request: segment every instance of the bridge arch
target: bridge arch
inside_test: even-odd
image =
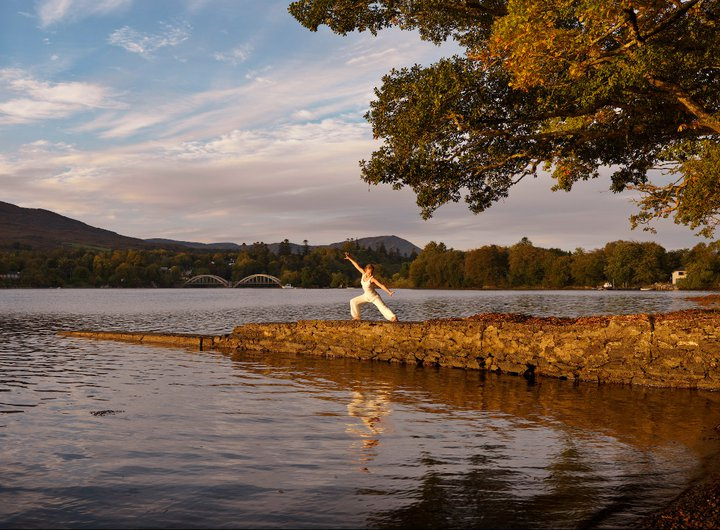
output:
[[[231,283],[221,277],[214,275],[198,275],[191,278],[184,283],[182,287],[191,287],[195,286],[200,287],[230,287]]]
[[[242,279],[235,283],[232,287],[272,287],[276,285],[282,288],[282,284],[280,279],[274,276],[266,274],[253,274]]]

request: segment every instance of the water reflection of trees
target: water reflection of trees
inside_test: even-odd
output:
[[[448,475],[442,471],[442,463],[428,454],[422,456],[419,463],[426,471],[412,497],[413,501],[405,506],[376,513],[368,518],[368,526],[382,528],[535,528],[550,527],[573,528],[592,528],[609,521],[613,515],[637,505],[644,492],[643,486],[614,490],[608,496],[605,478],[597,474],[586,464],[586,455],[577,449],[571,438],[567,438],[565,447],[558,452],[555,459],[548,468],[550,474],[544,481],[544,493],[522,496],[513,490],[513,485],[527,479],[512,469],[488,469],[494,447],[486,445],[478,447],[479,452],[467,458],[467,472],[461,475]]]
[[[496,470],[489,474],[483,464],[487,459],[487,453],[469,457],[468,464],[468,471],[463,477],[448,479],[442,471],[442,462],[438,461],[428,454],[422,455],[419,463],[427,469],[414,496],[414,501],[406,506],[376,514],[368,518],[368,526],[380,528],[497,528],[508,527],[508,504],[507,499],[511,494],[509,485],[513,483],[512,476],[515,472],[511,470]]]

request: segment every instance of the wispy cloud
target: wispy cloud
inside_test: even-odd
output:
[[[98,84],[78,82],[52,83],[35,79],[24,71],[16,69],[0,69],[0,125],[29,123],[49,119],[63,118],[80,111],[96,108],[117,108],[118,104],[113,101],[113,92],[108,88]],[[10,97],[2,101],[3,96]]]
[[[132,4],[132,0],[43,0],[37,3],[35,12],[40,24],[40,28],[46,28],[62,22],[74,22],[92,16],[99,16],[127,8]]]
[[[161,31],[156,33],[144,33],[127,26],[118,29],[111,33],[108,39],[109,43],[123,48],[129,52],[138,54],[144,57],[148,57],[161,48],[174,47],[180,44],[190,38],[192,28],[188,23],[172,24],[161,22]]]
[[[123,138],[142,133],[151,134],[156,138],[188,137],[192,139],[222,136],[240,128],[246,130],[271,128],[290,122],[300,123],[320,120],[354,111],[358,120],[372,90],[372,85],[363,79],[363,71],[357,68],[328,75],[323,73],[324,64],[305,68],[303,75],[298,75],[298,65],[292,64],[281,68],[265,70],[262,77],[253,76],[234,86],[197,92],[193,94],[162,93],[162,95],[150,94],[132,103],[132,110],[105,113],[72,130],[79,132],[92,132],[103,138]]]
[[[271,160],[279,157],[292,158],[299,157],[307,159],[316,156],[320,158],[330,156],[338,151],[351,151],[360,146],[368,149],[371,137],[369,125],[345,120],[341,118],[333,118],[310,123],[298,124],[284,124],[274,129],[258,130],[236,130],[205,141],[192,141],[170,146],[165,151],[165,156],[177,160],[202,160],[206,162],[241,163],[248,160],[266,159]]]
[[[36,141],[22,145],[19,152],[25,155],[40,155],[45,156],[49,154],[64,154],[75,151],[75,147],[64,142],[58,142],[52,143],[46,140],[38,140]]]
[[[248,60],[252,51],[252,46],[246,44],[244,45],[238,46],[227,52],[216,52],[213,54],[213,58],[218,61],[226,63],[235,66]]]
[[[145,111],[124,113],[120,114],[114,113],[107,113],[93,120],[75,128],[74,131],[81,132],[86,132],[91,131],[95,132],[102,138],[108,139],[129,137],[145,131],[150,128],[166,123],[174,117],[174,112],[169,109],[165,112],[161,109],[153,111],[149,110]]]
[[[398,50],[394,48],[383,50],[377,52],[362,54],[364,55],[355,55],[346,61],[347,65],[367,64],[369,63],[376,64],[381,61],[394,60],[398,55]]]

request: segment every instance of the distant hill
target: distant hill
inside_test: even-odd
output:
[[[13,246],[18,244],[36,249],[46,249],[59,247],[80,246],[103,248],[179,248],[183,247],[204,250],[221,250],[238,251],[243,249],[243,245],[231,242],[203,243],[154,238],[146,240],[124,236],[108,230],[94,227],[84,223],[47,210],[26,208],[0,201],[0,248]],[[413,252],[418,253],[422,250],[410,242],[394,235],[359,238],[351,241],[362,247],[376,249],[382,245],[390,252],[396,251],[403,256],[410,256]],[[342,248],[346,241],[326,245],[310,246],[310,248],[325,247]],[[290,243],[291,253],[302,253],[303,245]],[[271,252],[277,253],[281,243],[267,244]]]
[[[304,245],[293,243],[288,243],[290,248],[290,252],[294,254],[301,254],[303,251]],[[268,245],[268,249],[273,253],[278,255],[281,243],[272,243]],[[312,249],[316,247],[309,245],[307,246]]]
[[[0,201],[0,247],[7,247],[17,244],[38,249],[73,246],[83,246],[105,248],[139,248],[152,246],[144,240],[123,236],[111,231],[93,227],[84,223],[44,209],[23,208],[12,204]]]
[[[148,243],[159,246],[180,246],[203,250],[238,250],[242,249],[242,246],[231,242],[206,243],[182,241],[158,238],[152,238],[144,240]]]
[[[340,242],[332,243],[328,245],[309,245],[309,249],[328,247],[337,248],[341,248],[349,241],[355,242],[361,247],[366,248],[370,248],[375,250],[384,245],[388,252],[392,252],[396,250],[402,256],[409,256],[415,253],[417,254],[422,250],[412,243],[397,236],[391,235],[389,236],[378,236],[362,238]],[[242,250],[243,246],[235,243],[224,242],[220,243],[209,243],[189,242],[165,239],[152,238],[145,241],[157,245],[164,245],[183,246],[196,249],[213,250]],[[297,254],[301,253],[304,245],[289,242],[291,252]],[[280,247],[281,243],[271,243],[267,245],[271,252],[277,254]]]
[[[396,251],[402,256],[408,257],[414,253],[419,254],[423,250],[410,242],[394,235],[366,237],[353,240],[361,247],[376,250],[383,245],[388,252]],[[345,242],[338,242],[328,246],[341,249]]]

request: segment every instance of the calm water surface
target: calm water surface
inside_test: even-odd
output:
[[[221,354],[57,337],[58,330],[85,329],[225,333],[242,322],[348,318],[348,300],[357,293],[352,290],[0,290],[0,528],[113,528],[362,528],[509,527],[544,528],[631,527],[644,515],[667,502],[713,467],[719,452],[720,396],[714,393],[598,386],[543,379],[532,386],[516,377],[335,359],[314,359],[282,355]],[[463,292],[401,290],[388,302],[403,320],[466,316],[481,312],[516,312],[544,316],[675,311],[695,306],[680,292]],[[370,306],[366,318],[380,318]]]

